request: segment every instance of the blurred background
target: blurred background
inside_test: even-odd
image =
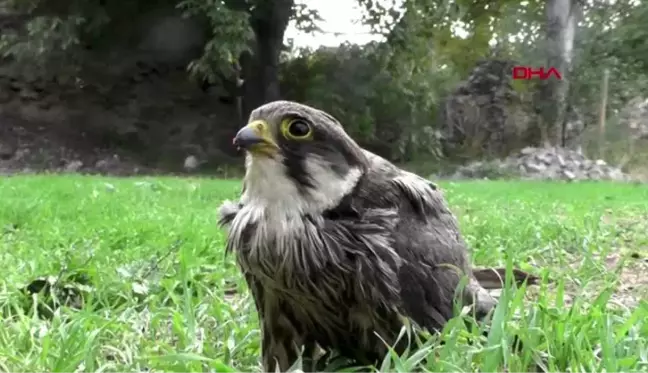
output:
[[[0,4],[0,173],[7,174],[47,170],[127,175],[146,173],[200,172],[233,177],[240,171],[240,157],[231,146],[231,139],[254,107],[280,98],[298,101],[329,111],[363,147],[424,175],[490,178],[517,176],[546,179],[643,179],[648,173],[648,2],[625,0],[551,0],[541,1],[497,0],[154,0],[1,0]],[[556,68],[563,78],[512,80],[512,67],[517,66]]]

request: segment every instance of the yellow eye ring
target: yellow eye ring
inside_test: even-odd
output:
[[[306,140],[312,138],[312,128],[310,124],[306,121],[302,119],[288,119],[283,121],[281,127],[281,131],[284,137],[289,140]]]

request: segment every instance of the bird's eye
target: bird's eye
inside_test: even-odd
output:
[[[284,134],[287,138],[292,139],[305,139],[311,135],[311,128],[309,124],[305,121],[300,119],[296,119],[289,121],[285,127]]]

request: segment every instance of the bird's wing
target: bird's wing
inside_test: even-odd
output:
[[[362,188],[356,196],[360,204],[366,208],[386,208],[395,209],[402,213],[413,214],[423,220],[434,220],[449,214],[450,219],[447,223],[449,229],[458,231],[458,224],[449,209],[441,191],[434,183],[419,176],[401,169],[384,159],[365,150],[365,154],[370,163]]]
[[[468,292],[477,297],[486,308],[492,307],[494,301],[471,276],[467,247],[460,233],[457,220],[450,210],[440,190],[432,183],[414,174],[404,171],[382,158],[366,151],[370,166],[365,176],[346,204],[352,206],[343,208],[358,211],[360,216],[369,211],[380,209],[395,210],[398,221],[392,233],[393,249],[402,260],[398,276],[402,305],[408,315],[418,323],[431,329],[439,329],[453,315],[455,292],[465,274],[469,275],[467,287]]]

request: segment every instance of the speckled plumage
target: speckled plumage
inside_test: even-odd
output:
[[[220,208],[221,224],[228,227],[227,250],[234,252],[256,303],[262,331],[262,358],[264,371],[288,370],[302,350],[310,354],[317,346],[363,363],[372,363],[383,357],[387,349],[382,339],[392,345],[406,319],[431,331],[439,330],[453,315],[455,294],[463,276],[468,276],[469,281],[462,297],[464,302],[477,304],[478,313],[484,314],[496,303],[472,276],[468,252],[455,218],[437,187],[421,177],[398,168],[389,162],[359,147],[332,116],[313,108],[292,102],[278,101],[261,106],[251,114],[250,121],[264,120],[279,148],[273,157],[247,153],[244,186],[240,202],[226,201]],[[310,123],[314,135],[307,141],[289,141],[281,137],[278,124],[287,117],[297,117]]]

